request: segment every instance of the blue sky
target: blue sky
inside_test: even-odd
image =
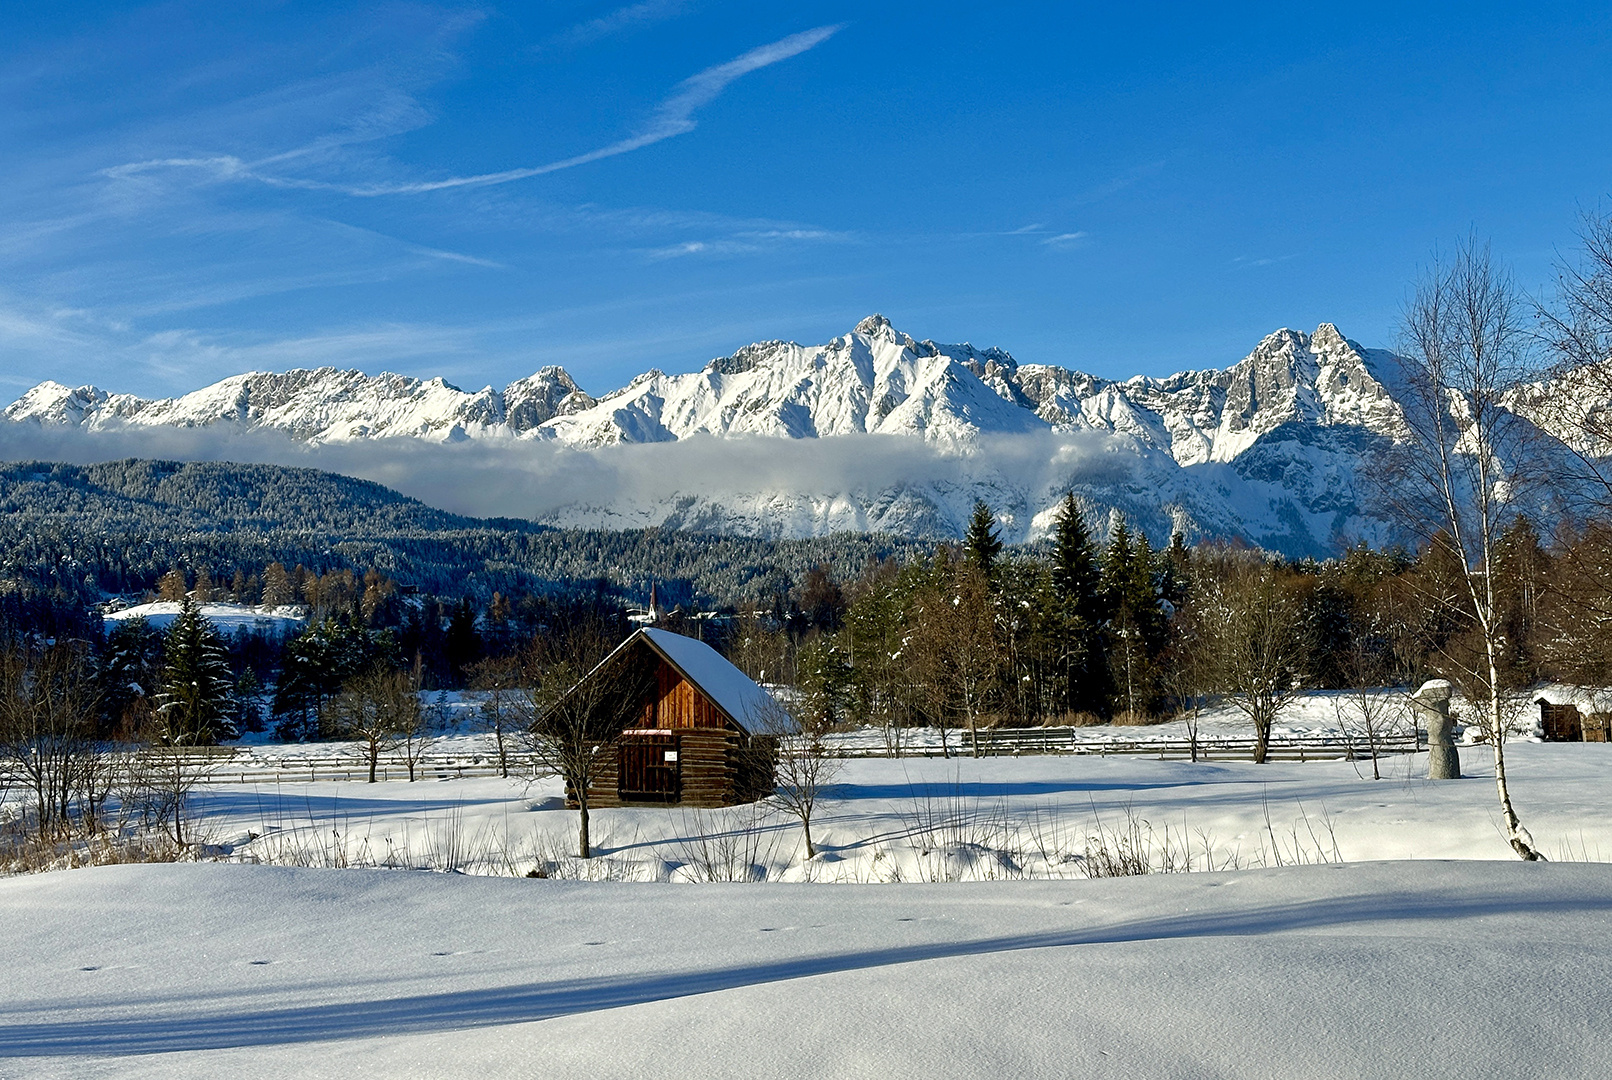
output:
[[[178,392],[242,370],[331,364],[443,377],[472,389],[560,362],[597,393],[650,366],[687,371],[759,337],[822,342],[877,310],[917,337],[1000,345],[1019,357],[1117,376],[1232,363],[1270,329],[1331,321],[1367,345],[1390,345],[1405,287],[1434,246],[1477,231],[1535,288],[1573,241],[1574,219],[1612,191],[1612,9],[1514,5],[1185,7],[804,2],[786,5],[657,0],[628,4],[561,1],[520,5],[275,3],[6,5],[0,15],[0,398],[47,378],[145,394]]]

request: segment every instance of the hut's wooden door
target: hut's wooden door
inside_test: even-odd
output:
[[[681,791],[681,767],[678,736],[669,732],[664,733],[623,735],[618,742],[619,780],[619,797],[625,801],[646,801],[677,802]]]

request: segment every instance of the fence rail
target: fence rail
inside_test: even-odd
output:
[[[152,766],[172,767],[177,757],[196,783],[217,784],[284,783],[367,780],[368,759],[350,752],[266,758],[241,747],[204,747],[135,755]],[[981,729],[978,734],[980,756],[1095,755],[1135,755],[1167,760],[1191,760],[1194,744],[1185,738],[1153,739],[1079,738],[1080,728]],[[1362,760],[1371,757],[1371,746],[1366,739],[1338,736],[1305,736],[1272,739],[1267,757],[1274,761]],[[498,776],[503,772],[495,752],[457,754],[428,754],[415,762],[414,776],[426,781]],[[905,745],[896,750],[882,743],[856,743],[830,738],[827,751],[837,758],[937,758],[943,756],[939,744]],[[1254,746],[1253,738],[1207,737],[1196,741],[1196,758],[1201,761],[1251,759]],[[1415,735],[1403,734],[1376,740],[1378,756],[1414,753],[1426,747]],[[407,780],[409,775],[407,760],[385,753],[377,760],[376,781]],[[948,734],[948,756],[969,756],[972,752],[968,732],[953,732]],[[533,764],[528,754],[507,755],[510,775],[529,775]]]
[[[1194,741],[1184,738],[1156,739],[1081,739],[1078,727],[1010,729],[981,729],[978,734],[980,756],[1083,755],[1143,755],[1165,760],[1191,760],[1196,752],[1197,760],[1231,760],[1252,758],[1256,741],[1251,737],[1202,737]],[[1372,741],[1338,735],[1272,738],[1268,748],[1269,761],[1361,760],[1372,757]],[[944,753],[939,745],[901,746],[898,751],[885,744],[830,744],[830,754],[845,758],[941,757]],[[1377,756],[1415,753],[1426,746],[1416,735],[1404,734],[1375,739]],[[947,755],[968,756],[973,753],[972,740],[966,731],[951,733]]]
[[[369,768],[367,758],[354,754],[300,755],[282,758],[264,758],[241,749],[226,747],[181,751],[184,768],[193,769],[195,782],[213,784],[284,783],[331,781],[360,781],[368,779]],[[452,755],[430,754],[415,761],[414,777],[421,781],[429,781],[498,776],[503,771],[496,753]],[[407,760],[385,753],[376,760],[376,781],[407,780],[410,776]],[[530,770],[527,755],[510,754],[507,758],[510,775],[521,775]],[[169,750],[152,759],[154,764],[172,765],[176,751]]]

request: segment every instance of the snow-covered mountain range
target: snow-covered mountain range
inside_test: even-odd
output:
[[[274,431],[315,447],[391,438],[444,443],[480,442],[496,452],[518,453],[521,447],[588,452],[608,470],[652,472],[656,482],[615,483],[555,506],[536,499],[537,517],[568,525],[618,526],[655,524],[781,536],[871,528],[912,535],[954,536],[977,496],[991,502],[1011,539],[1041,533],[1063,491],[1074,490],[1095,520],[1118,510],[1159,538],[1177,527],[1195,535],[1237,536],[1294,554],[1326,552],[1353,538],[1382,539],[1386,524],[1369,512],[1360,484],[1369,446],[1403,431],[1397,357],[1354,344],[1328,323],[1311,334],[1279,329],[1228,368],[1114,381],[1055,366],[1019,362],[1001,350],[915,340],[875,314],[824,346],[772,341],[752,344],[686,375],[650,370],[614,392],[592,398],[560,367],[547,367],[500,390],[463,391],[445,382],[330,368],[238,375],[177,398],[156,400],[46,382],[29,391],[3,412],[7,421],[99,431],[153,427]],[[766,466],[733,469],[734,459]]]

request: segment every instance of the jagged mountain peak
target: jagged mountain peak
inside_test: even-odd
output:
[[[61,424],[81,424],[85,414],[103,405],[111,395],[92,385],[70,387],[52,380],[47,380],[30,389],[6,409],[2,415],[8,420],[36,419],[46,422]]]
[[[754,342],[687,375],[652,368],[599,399],[586,394],[563,367],[549,365],[503,388],[467,392],[445,380],[326,367],[236,375],[179,398],[152,401],[48,382],[32,389],[5,412],[9,419],[94,427],[116,423],[187,426],[224,423],[276,429],[313,443],[385,436],[458,438],[498,432],[580,445],[675,440],[693,434],[760,434],[796,438],[857,433],[905,434],[942,442],[970,442],[995,433],[1095,429],[1128,435],[1185,463],[1232,459],[1280,423],[1383,422],[1389,397],[1352,344],[1329,322],[1310,335],[1286,328],[1270,334],[1231,368],[1116,383],[1051,365],[1022,365],[1005,350],[912,339],[879,313],[860,320],[853,331],[818,347],[777,340]]]
[[[554,518],[558,523],[672,522],[784,534],[838,528],[945,530],[953,502],[966,514],[975,496],[1010,509],[1020,537],[1066,487],[1085,492],[1092,504],[1222,534],[1236,534],[1292,552],[1313,553],[1360,522],[1351,487],[1363,467],[1360,447],[1404,430],[1393,354],[1352,343],[1330,322],[1309,333],[1287,328],[1265,335],[1245,356],[1224,367],[1115,381],[1050,364],[1021,363],[1005,350],[914,339],[876,313],[820,346],[779,340],[757,341],[684,374],[652,368],[599,398],[586,394],[563,367],[548,364],[502,388],[467,392],[445,380],[329,367],[237,375],[177,398],[153,400],[43,382],[4,411],[8,420],[77,427],[218,425],[277,431],[312,444],[396,437],[446,442],[497,436],[580,447],[748,436],[795,440],[857,435],[899,436],[935,445],[948,461],[990,457],[1011,436],[1051,436],[1050,446],[1081,445],[1040,481],[1006,473],[941,480],[906,478],[891,486],[819,492],[767,491],[695,496],[671,490],[690,477],[651,487],[665,493],[665,504],[577,510]],[[893,443],[868,443],[873,458]]]

